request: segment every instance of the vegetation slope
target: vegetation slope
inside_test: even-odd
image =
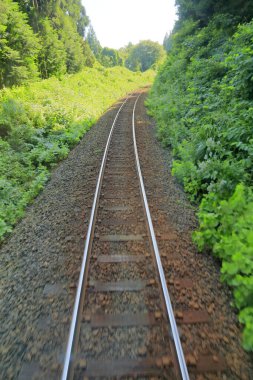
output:
[[[81,0],[51,0],[47,1],[29,0],[0,0],[0,92],[0,242],[22,215],[27,204],[34,198],[48,178],[52,166],[67,155],[71,147],[78,141],[94,122],[111,104],[131,90],[152,81],[153,73],[149,71],[143,75],[114,66],[124,66],[124,61],[116,49],[102,48],[91,25]],[[150,58],[150,45],[155,56],[144,69],[147,70],[160,56],[156,51],[163,52],[163,48],[158,44],[148,42],[143,54]],[[113,67],[110,71],[104,67]]]
[[[199,216],[199,229],[193,237],[200,250],[209,249],[221,262],[222,279],[231,286],[234,296],[234,303],[240,312],[239,319],[244,325],[243,344],[246,350],[253,350],[253,192],[252,188],[253,172],[253,23],[253,1],[177,0],[179,19],[172,34],[165,41],[168,56],[156,79],[147,103],[151,114],[157,119],[159,137],[165,146],[171,146],[174,154],[173,173],[183,184],[191,199],[200,202]]]
[[[60,160],[66,157],[69,151],[80,139],[98,118],[112,103],[129,92],[141,86],[152,82],[154,73],[148,70],[145,74],[131,72],[125,68],[117,67],[107,69],[100,66],[93,68],[87,68],[79,73],[65,76],[60,79],[56,77],[14,88],[5,88],[0,91],[0,242],[5,234],[11,231],[12,227],[23,214],[26,206],[39,192],[49,177],[51,168]]]

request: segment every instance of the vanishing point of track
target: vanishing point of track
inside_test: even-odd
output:
[[[114,120],[107,142],[97,182],[87,235],[69,336],[62,375],[62,380],[71,379],[82,379],[86,376],[107,378],[139,376],[187,380],[189,376],[174,316],[163,270],[148,204],[141,172],[135,135],[135,110],[140,94],[135,92],[121,104]]]

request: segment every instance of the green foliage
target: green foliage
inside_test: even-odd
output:
[[[41,48],[38,57],[39,67],[41,74],[41,78],[48,78],[54,75],[59,76],[66,72],[66,52],[62,40],[59,40],[57,33],[53,28],[49,20],[44,18],[40,23],[40,28]]]
[[[96,36],[95,32],[92,26],[90,26],[88,30],[87,36],[86,40],[89,45],[91,50],[99,63],[100,63],[105,67],[107,67],[122,66],[123,62],[122,58],[120,57],[119,52],[115,49],[110,48],[106,47],[102,48],[99,41]]]
[[[114,49],[105,47],[105,48],[102,49],[101,53],[100,60],[103,66],[107,67],[120,66],[122,65],[122,60],[119,55],[118,51]]]
[[[57,28],[59,28],[59,38],[63,43],[66,53],[66,65],[68,73],[74,73],[80,71],[85,65],[85,58],[83,54],[82,37],[78,33],[71,19],[61,12],[59,14],[59,18],[53,20]]]
[[[93,25],[90,25],[88,31],[86,39],[91,49],[91,50],[98,61],[100,61],[101,54],[102,48],[94,30],[92,26]]]
[[[239,315],[240,321],[246,325],[243,336],[244,347],[249,350],[253,350],[252,334],[253,326],[252,312],[253,302],[253,253],[252,249],[253,201],[251,188],[253,180],[253,64],[253,22],[239,25],[237,17],[217,13],[216,7],[211,12],[209,6],[214,5],[214,1],[204,2],[190,2],[186,0],[179,3],[183,6],[190,5],[194,7],[186,12],[196,11],[196,5],[203,7],[204,24],[199,15],[195,17],[187,13],[179,19],[179,22],[171,36],[167,37],[166,45],[168,50],[168,56],[156,79],[147,102],[150,114],[156,118],[158,126],[158,136],[165,146],[171,146],[175,157],[173,164],[173,173],[184,185],[192,200],[201,201],[199,216],[200,228],[193,237],[202,251],[207,246],[222,262],[222,278],[234,289],[235,305],[241,311]]]
[[[84,41],[84,34],[89,21],[84,8],[81,4],[81,0],[53,0],[40,2],[36,0],[21,0],[17,2],[10,0],[0,0],[0,12],[1,16],[0,25],[0,88],[7,86],[19,85],[37,78],[48,78],[54,75],[60,76],[66,72],[71,73],[77,72],[86,66],[91,67],[95,60],[88,46]]]
[[[203,198],[200,207],[199,214],[200,230],[194,233],[194,239],[201,251],[206,247],[211,248],[216,256],[222,260],[222,266],[221,271],[223,280],[227,282],[232,288],[234,293],[236,307],[241,310],[239,318],[245,323],[244,343],[245,349],[252,349],[252,338],[248,332],[253,332],[253,321],[252,317],[253,303],[253,193],[251,189],[239,184],[232,195],[228,200],[219,200],[217,194],[211,192]]]
[[[17,4],[10,0],[0,0],[0,12],[1,16],[0,23],[0,88],[17,84],[34,79],[38,76],[36,61],[37,54],[39,47],[39,41],[28,24],[26,15],[24,13],[20,12]]]
[[[125,63],[128,57],[129,56],[134,45],[130,42],[129,41],[128,45],[127,45],[123,47],[118,50],[120,58],[121,58],[124,65],[125,67]]]
[[[138,71],[138,70],[143,72],[160,63],[164,57],[164,51],[162,46],[158,43],[148,40],[142,41],[136,45],[132,45],[130,49],[129,48],[129,53],[127,58],[125,64],[127,68],[133,71]]]
[[[85,66],[89,67],[93,67],[95,65],[95,61],[96,61],[95,57],[87,41],[82,41],[82,46],[83,54],[85,58]]]
[[[153,78],[153,72],[148,72],[144,74],[130,72],[124,68],[106,69],[100,66],[96,68],[88,68],[78,74],[64,76],[59,79],[53,78],[25,86],[0,91],[0,241],[4,238],[5,234],[11,231],[12,227],[22,216],[26,207],[39,192],[49,177],[51,168],[60,160],[66,157],[71,149],[82,137],[107,108],[120,97],[140,86],[151,82]]]
[[[200,21],[202,26],[207,25],[211,18],[216,15],[219,14],[229,13],[236,16],[239,21],[250,21],[253,16],[253,4],[251,0],[211,0],[176,0],[176,4],[178,8],[179,20],[179,24],[182,21],[192,19],[196,21]]]
[[[85,60],[83,45],[83,35],[79,35],[79,28],[80,26],[83,7],[82,8],[80,0],[73,0],[69,1],[51,1],[47,4],[48,10],[45,12],[50,14],[50,17],[53,28],[57,31],[58,37],[63,44],[66,54],[66,65],[68,73],[74,73],[80,71],[85,65]],[[84,25],[86,25],[87,21],[86,15],[84,18]],[[38,8],[38,12],[40,12],[40,8]]]
[[[252,325],[253,317],[253,308],[251,307],[246,307],[240,312],[239,317],[239,321],[245,325],[245,327],[243,333],[243,338],[244,346],[245,350],[249,351],[251,350],[252,352],[253,342],[253,323]]]
[[[39,32],[39,26],[38,22],[42,19],[47,18],[56,22],[60,19],[65,16],[71,20],[73,27],[78,33],[82,38],[84,35],[87,27],[89,23],[89,20],[86,14],[85,8],[82,5],[80,0],[49,0],[45,1],[33,0],[18,0],[19,5],[21,10],[28,15],[30,23],[35,32]]]

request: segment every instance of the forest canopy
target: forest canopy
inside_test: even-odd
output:
[[[199,21],[202,26],[206,26],[213,16],[217,14],[226,14],[228,13],[236,17],[238,22],[246,22],[251,20],[253,15],[253,2],[250,0],[191,0],[176,0],[176,5],[178,10],[179,20],[179,24],[183,23],[186,20],[192,19],[194,21]]]
[[[153,68],[157,68],[162,61],[165,57],[165,52],[163,47],[159,43],[148,40],[141,41],[135,45],[131,43],[117,51],[117,50],[105,47],[106,48],[102,48],[94,30],[92,26],[89,26],[87,36],[87,40],[94,55],[99,62],[104,66],[109,67],[117,65],[123,65],[127,68],[132,71],[139,71],[143,72],[149,69]]]
[[[92,54],[89,46],[84,40],[84,36],[89,20],[83,7],[80,0],[71,0],[67,1],[61,0],[40,1],[36,0],[22,0],[18,1],[6,0],[0,0],[0,88],[7,86],[16,85],[39,78],[47,78],[53,75],[59,76],[65,73],[73,73],[78,71],[85,66],[92,64]]]
[[[165,55],[164,49],[159,43],[148,40],[144,40],[135,45],[128,45],[127,49],[128,55],[125,62],[125,66],[129,69],[133,71],[138,71],[138,70],[143,72],[157,65],[161,62]]]

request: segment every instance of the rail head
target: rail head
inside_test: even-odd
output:
[[[136,138],[135,129],[135,114],[137,103],[139,99],[141,94],[137,98],[134,105],[132,117],[132,127],[134,147],[136,163],[137,170],[140,183],[141,194],[143,199],[144,207],[147,218],[149,230],[154,251],[155,257],[160,279],[168,316],[170,322],[171,330],[176,350],[178,363],[180,368],[181,376],[183,380],[190,380],[183,351],[175,319],[170,297],[162,264],[160,256],[157,242],[154,230],[151,216],[149,208],[143,179],[140,164],[138,153]]]

